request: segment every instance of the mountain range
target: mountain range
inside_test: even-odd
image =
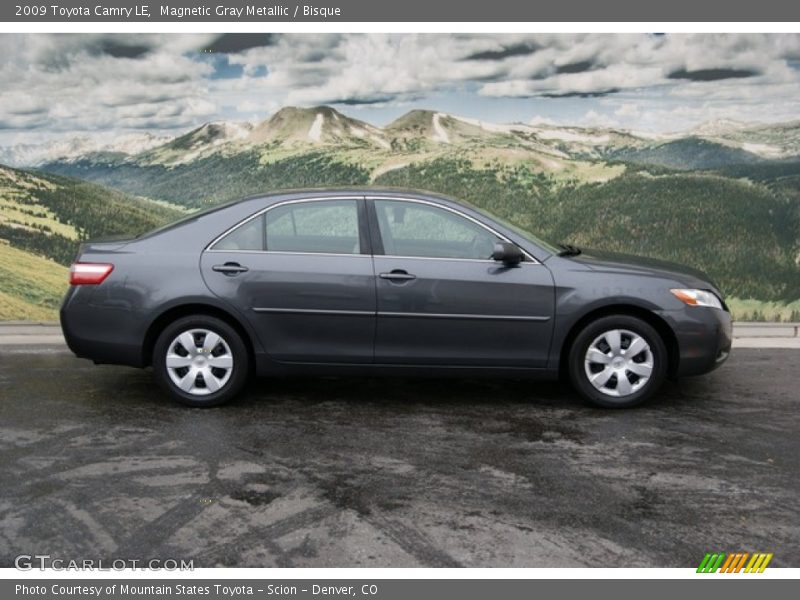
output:
[[[378,184],[422,188],[449,194],[489,210],[553,240],[680,261],[708,271],[731,297],[800,307],[800,121],[768,125],[717,120],[680,134],[652,134],[605,127],[568,127],[539,123],[495,124],[432,110],[413,110],[381,128],[347,116],[329,106],[308,108],[286,107],[260,123],[214,122],[173,136],[131,135],[104,141],[85,138],[48,147],[16,146],[0,149],[0,161],[27,168],[0,169],[0,236],[14,249],[68,265],[70,244],[79,239],[107,233],[135,233],[186,211],[255,193],[283,188]],[[42,222],[33,221],[30,212],[47,210]],[[71,211],[56,210],[60,201],[71,206]],[[52,231],[34,230],[46,222]],[[114,213],[123,216],[112,228]]]
[[[35,167],[50,163],[109,159],[167,165],[188,162],[215,152],[234,154],[277,145],[293,148],[364,148],[385,151],[446,148],[470,143],[511,144],[557,158],[575,157],[639,159],[644,163],[652,163],[653,157],[674,155],[687,141],[707,149],[728,155],[730,159],[716,162],[757,162],[765,160],[783,160],[800,156],[800,121],[776,124],[747,123],[724,119],[706,122],[686,132],[657,134],[615,128],[558,126],[550,124],[492,123],[430,110],[414,109],[385,126],[379,127],[347,116],[328,106],[310,108],[285,107],[263,122],[210,122],[176,136],[128,133],[113,138],[84,136],[52,143],[22,144],[0,147],[0,163],[21,167]],[[702,158],[698,156],[692,168],[705,166]]]

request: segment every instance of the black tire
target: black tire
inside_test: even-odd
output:
[[[185,405],[193,407],[212,407],[228,402],[239,394],[247,382],[250,368],[249,354],[242,338],[238,332],[226,322],[214,317],[203,315],[194,315],[181,318],[168,325],[160,334],[154,346],[152,362],[156,381],[172,398]],[[216,344],[215,348],[201,349],[197,351],[201,354],[215,350],[226,355],[230,353],[232,360],[232,366],[228,375],[226,369],[218,369],[211,364],[210,354],[205,355],[210,369],[216,373],[223,373],[224,383],[218,390],[211,392],[203,392],[199,387],[206,387],[202,373],[198,382],[203,386],[194,386],[196,393],[191,393],[180,388],[173,380],[167,365],[167,353],[171,350],[175,353],[175,347],[170,347],[180,334],[192,330],[204,330],[217,334],[225,345]],[[204,346],[206,337],[199,333],[197,340],[203,340],[200,345]],[[183,371],[173,371],[176,377]],[[187,375],[190,367],[186,367]]]
[[[640,404],[653,396],[662,384],[666,376],[668,364],[668,356],[665,344],[658,332],[649,324],[641,319],[626,315],[612,315],[600,318],[588,324],[576,337],[570,349],[568,357],[568,371],[571,383],[576,390],[586,401],[597,406],[608,408],[627,408]],[[590,347],[600,336],[613,330],[622,330],[633,333],[643,338],[649,347],[652,357],[652,370],[647,380],[631,393],[622,397],[614,396],[595,387],[589,379],[586,368],[603,370],[602,365],[586,365],[586,357]],[[637,375],[622,373],[635,386],[641,381]],[[613,375],[608,385],[616,385],[618,375]],[[624,333],[621,346],[624,350],[625,339],[631,339]],[[643,355],[639,355],[635,359],[643,361]]]

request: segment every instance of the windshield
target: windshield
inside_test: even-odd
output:
[[[529,231],[509,221],[474,205],[470,205],[473,209],[507,228],[533,244],[537,245],[553,254],[557,254],[562,250],[558,246],[533,234]]]

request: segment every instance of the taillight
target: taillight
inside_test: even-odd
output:
[[[70,277],[69,281],[70,285],[96,285],[102,283],[112,271],[114,267],[113,264],[89,263],[79,263],[72,264],[70,271]]]

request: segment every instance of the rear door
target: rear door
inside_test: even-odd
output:
[[[234,305],[251,322],[264,346],[273,359],[289,362],[350,363],[371,363],[373,356],[376,305],[374,277],[365,216],[365,201],[359,197],[311,199],[278,204],[251,218],[216,241],[202,256],[201,267],[204,278],[212,292]]]
[[[490,259],[494,244],[501,237],[482,223],[452,209],[425,200],[368,198],[372,233],[375,244],[375,267],[378,311],[374,362],[385,364],[403,364],[540,368],[546,366],[553,324],[554,294],[552,277],[545,267],[531,258],[516,266],[508,266]]]

